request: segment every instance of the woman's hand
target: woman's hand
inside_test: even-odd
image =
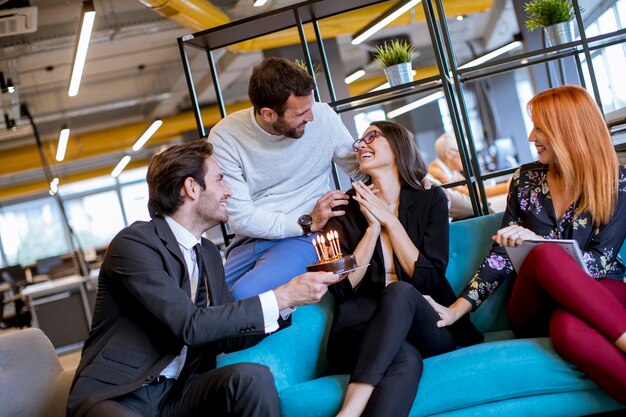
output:
[[[521,245],[525,240],[530,239],[543,239],[542,237],[536,234],[530,230],[521,226],[517,225],[512,225],[498,230],[494,236],[492,236],[492,239],[501,246],[515,247]]]
[[[375,195],[375,191],[366,186],[361,180],[357,183],[351,183],[356,193],[357,194],[353,197],[359,204],[363,213],[363,208],[380,223],[384,227],[390,225],[393,221],[397,221],[397,217],[395,215],[381,198]],[[368,215],[369,214],[364,213],[367,219]]]
[[[441,305],[427,295],[423,295],[423,296],[439,316],[440,320],[436,323],[439,328],[449,326],[456,322],[460,318],[471,310],[472,306],[468,301],[463,298],[458,298],[449,308]]]
[[[373,229],[375,231],[380,232],[381,226],[381,225],[377,218],[374,216],[372,214],[364,205],[360,204],[359,203],[360,209],[360,210],[366,219],[368,223],[368,227]]]

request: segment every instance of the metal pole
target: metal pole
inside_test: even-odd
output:
[[[194,35],[188,35],[178,39],[179,50],[183,64],[183,68],[186,79],[193,111],[195,117],[199,135],[202,138],[206,137],[206,134],[203,123],[199,105],[191,71],[188,58],[185,47],[184,41],[188,39],[192,39]]]

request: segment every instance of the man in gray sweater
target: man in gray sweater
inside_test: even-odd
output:
[[[268,58],[254,68],[249,84],[249,97],[254,107],[233,113],[212,128],[208,139],[214,146],[215,158],[224,174],[224,180],[233,193],[227,204],[230,225],[237,236],[228,248],[225,269],[227,282],[235,299],[243,299],[276,287],[304,272],[306,265],[318,261],[311,242],[315,232],[322,230],[330,217],[344,214],[343,211],[331,211],[334,207],[347,204],[348,196],[340,190],[330,191],[331,169],[333,160],[350,176],[356,176],[358,167],[355,155],[351,148],[353,139],[339,117],[327,104],[313,102],[314,81],[306,72],[290,61],[282,58]]]

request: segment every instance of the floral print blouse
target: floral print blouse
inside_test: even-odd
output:
[[[516,224],[526,228],[547,239],[573,239],[577,241],[582,251],[585,263],[593,278],[597,279],[608,278],[623,280],[626,269],[622,260],[617,256],[626,236],[626,167],[620,165],[617,205],[613,216],[607,225],[593,227],[591,216],[588,212],[583,212],[579,217],[575,217],[577,206],[576,202],[566,210],[559,221],[556,217],[547,182],[547,166],[537,162],[521,165],[513,176],[507,199],[507,205],[501,228]],[[504,248],[494,243],[490,252],[466,287],[461,296],[470,302],[475,309],[506,279],[516,274]]]

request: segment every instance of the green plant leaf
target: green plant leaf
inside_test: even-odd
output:
[[[375,58],[379,65],[384,69],[390,66],[395,65],[400,63],[411,62],[415,49],[415,47],[405,40],[394,39],[388,43],[386,42],[382,45],[376,46]]]
[[[524,9],[528,16],[525,23],[527,30],[532,31],[535,29],[573,20],[575,16],[574,7],[570,0],[532,0],[524,4]],[[581,13],[584,11],[581,8]]]
[[[309,68],[305,60],[297,59],[297,57],[294,61],[294,63],[302,69],[307,72],[307,74],[311,75],[309,72]],[[319,64],[315,63],[313,63],[313,69],[315,74],[315,78],[319,76],[320,72],[319,73],[320,68]]]

